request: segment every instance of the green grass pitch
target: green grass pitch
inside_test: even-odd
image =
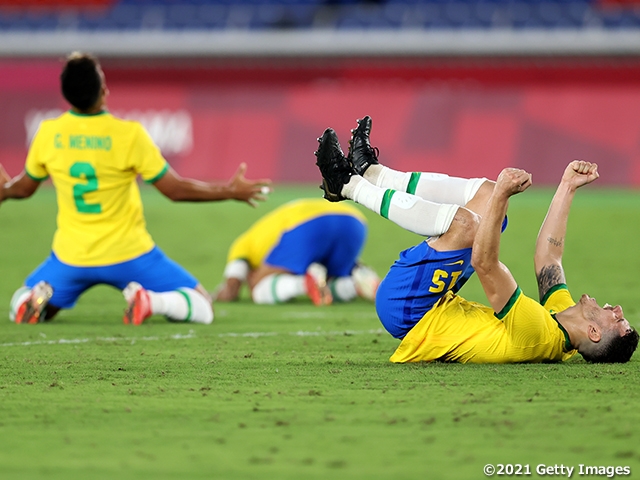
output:
[[[42,188],[31,200],[5,203],[0,208],[0,311],[6,319],[0,322],[0,478],[7,479],[431,479],[482,479],[485,464],[524,464],[537,479],[537,465],[630,466],[632,478],[640,478],[639,354],[627,365],[592,366],[577,358],[564,364],[520,365],[392,364],[387,360],[399,342],[382,330],[372,304],[361,301],[318,309],[305,299],[274,307],[255,306],[245,299],[233,304],[216,304],[213,326],[173,324],[154,316],[140,327],[123,326],[121,316],[125,305],[120,292],[104,286],[88,291],[73,310],[62,312],[51,324],[16,325],[6,320],[10,295],[47,255],[55,225],[55,199],[52,189]],[[602,303],[622,304],[631,324],[640,328],[639,283],[640,194],[588,187],[578,192],[569,225],[565,269],[574,298],[587,291]],[[227,249],[233,239],[262,214],[295,197],[321,195],[316,186],[281,186],[257,210],[237,203],[172,204],[151,188],[142,190],[149,229],[161,248],[197,276],[211,290],[219,283]],[[511,200],[509,229],[503,234],[503,259],[528,295],[537,296],[532,261],[535,238],[553,191],[533,189]],[[362,258],[382,275],[403,249],[421,240],[367,211],[371,233]],[[466,298],[486,301],[475,278],[461,292]]]

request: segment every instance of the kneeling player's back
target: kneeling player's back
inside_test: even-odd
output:
[[[252,268],[257,268],[285,233],[290,231],[303,224],[317,218],[329,215],[347,215],[356,218],[366,225],[366,219],[363,214],[351,205],[331,203],[323,199],[298,199],[286,203],[265,215],[257,221],[246,231],[235,240],[230,249],[227,258],[227,262],[241,259],[249,262]]]
[[[139,173],[145,181],[154,181],[167,171],[168,165],[147,133],[139,123],[116,118],[106,112],[94,115],[80,115],[68,112],[56,119],[43,122],[35,138],[27,159],[26,172],[39,181],[51,176],[56,189],[58,204],[58,230],[54,239],[54,251],[63,262],[75,265],[101,265],[105,263],[125,261],[150,250],[154,244],[146,231],[139,192],[135,179]]]

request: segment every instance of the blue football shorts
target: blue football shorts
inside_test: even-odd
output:
[[[329,277],[336,277],[349,276],[366,241],[367,227],[358,218],[348,215],[324,215],[301,224],[283,234],[280,240],[265,259],[266,264],[287,270],[296,275],[303,275],[311,263],[319,263],[325,266]]]
[[[435,250],[425,241],[402,252],[381,283],[376,293],[376,308],[378,316],[386,330],[396,338],[403,338],[422,318],[444,295],[448,291],[457,292],[474,272],[471,262],[472,248],[441,252]]]
[[[49,303],[53,306],[60,308],[69,308],[73,307],[82,293],[94,286],[100,284],[110,285],[120,290],[124,289],[128,283],[134,281],[139,283],[146,289],[157,292],[173,291],[179,288],[195,288],[199,282],[188,272],[184,268],[168,257],[156,246],[150,251],[134,259],[121,263],[105,266],[80,267],[68,265],[60,261],[52,251],[49,257],[28,276],[25,285],[31,288],[40,281],[44,280],[53,286],[53,295]]]

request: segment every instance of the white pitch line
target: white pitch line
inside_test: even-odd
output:
[[[190,330],[189,334],[174,334],[167,337],[150,336],[136,337],[105,337],[85,338],[67,339],[47,340],[1,343],[0,347],[26,346],[43,345],[78,344],[93,342],[108,342],[113,343],[122,341],[123,342],[129,342],[133,344],[137,341],[154,341],[168,339],[180,340],[194,338],[196,337],[194,330]],[[43,333],[41,336],[45,336]]]
[[[44,340],[29,341],[21,342],[9,342],[0,344],[0,348],[7,347],[19,347],[43,345],[67,345],[82,344],[94,342],[104,342],[113,343],[120,342],[134,344],[139,341],[181,340],[192,339],[197,337],[194,330],[190,330],[188,334],[175,334],[164,337],[158,336],[128,337],[103,337],[87,338]],[[253,338],[270,337],[282,335],[286,335],[303,337],[308,336],[346,336],[371,334],[378,335],[386,332],[382,329],[372,329],[368,330],[319,331],[299,331],[283,333],[279,332],[251,332],[237,333],[231,332],[218,334],[218,338],[235,338],[239,337],[246,338]]]

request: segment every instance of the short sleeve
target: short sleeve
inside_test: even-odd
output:
[[[39,129],[35,136],[29,149],[25,165],[25,172],[30,178],[36,181],[42,181],[48,179],[48,172],[44,163],[44,158],[42,154],[43,135]]]
[[[169,165],[148,133],[141,124],[136,123],[136,135],[132,146],[131,159],[134,169],[142,178],[147,183],[153,183],[163,177],[169,169]]]

